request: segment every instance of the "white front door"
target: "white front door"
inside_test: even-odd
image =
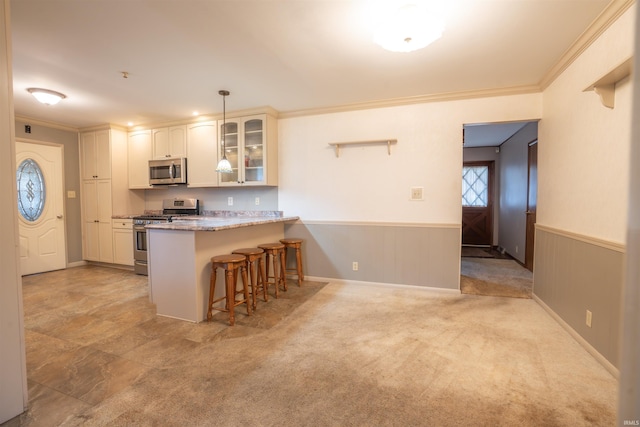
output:
[[[25,275],[66,268],[66,251],[63,190],[62,153],[62,147],[58,146],[23,142],[16,142],[16,154],[18,197],[21,273]]]

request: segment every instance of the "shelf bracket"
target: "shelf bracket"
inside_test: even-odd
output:
[[[585,89],[584,92],[589,91],[594,91],[600,98],[601,102],[605,107],[613,109],[615,104],[615,88],[616,84],[631,74],[632,66],[632,58],[630,58],[625,61]]]
[[[385,139],[383,140],[361,141],[342,142],[334,143],[329,143],[330,146],[334,147],[336,157],[340,157],[340,148],[345,146],[356,145],[374,145],[387,144],[387,149],[388,155],[391,155],[391,144],[397,144],[397,139]]]

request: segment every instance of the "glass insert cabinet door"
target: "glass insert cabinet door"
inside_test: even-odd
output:
[[[224,137],[224,153],[231,165],[233,173],[220,173],[220,181],[224,183],[236,183],[240,181],[240,173],[238,160],[239,146],[239,132],[238,134],[239,122],[227,121],[225,124],[220,126],[220,134],[222,139]],[[223,142],[221,138],[220,146],[222,150]]]
[[[251,117],[242,119],[227,121],[225,126],[221,126],[221,135],[224,134],[226,147],[225,153],[233,169],[233,173],[225,174],[220,174],[220,182],[225,185],[259,184],[264,182],[264,168],[265,120],[262,118]],[[220,143],[222,147],[222,141]]]

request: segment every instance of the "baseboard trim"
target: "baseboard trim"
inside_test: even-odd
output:
[[[609,372],[617,379],[620,379],[620,371],[604,357],[556,313],[542,300],[533,293],[532,298],[557,322],[589,353]]]
[[[328,282],[343,285],[368,286],[385,287],[398,289],[399,288],[418,290],[423,290],[431,292],[435,292],[446,293],[454,295],[460,295],[460,289],[443,288],[422,286],[376,282],[361,281],[347,280],[332,278],[312,276],[305,276],[305,280],[324,282]]]
[[[84,266],[88,264],[87,261],[82,260],[84,261],[79,261],[68,263],[67,264],[66,268],[72,268],[77,267]]]
[[[92,261],[78,261],[80,262],[68,263],[67,268],[83,266],[90,265],[100,266],[102,267],[113,268],[130,271],[134,271],[134,267],[132,266],[120,264],[116,264],[100,262]]]

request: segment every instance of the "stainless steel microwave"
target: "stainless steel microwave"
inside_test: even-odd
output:
[[[183,184],[187,183],[187,158],[167,158],[169,159],[151,160],[149,162],[149,181],[151,185],[160,185]]]

